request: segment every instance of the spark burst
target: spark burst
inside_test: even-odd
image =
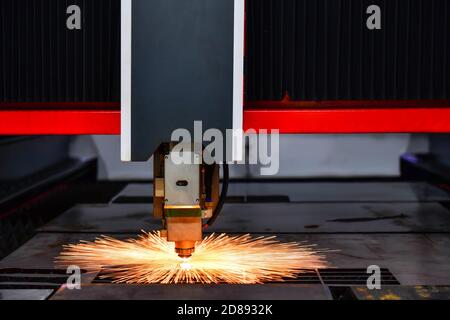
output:
[[[243,284],[256,284],[274,281],[278,282],[288,278],[294,278],[305,269],[312,269],[321,268],[327,265],[324,254],[325,250],[316,250],[314,245],[293,242],[287,243],[280,242],[274,237],[262,237],[254,238],[249,235],[235,236],[229,236],[225,234],[208,236],[196,246],[196,251],[190,259],[181,259],[174,251],[174,244],[160,237],[158,232],[145,233],[136,239],[120,240],[104,236],[92,242],[82,242],[78,244],[65,246],[63,251],[56,261],[60,265],[76,265],[89,271],[96,272],[102,269],[102,278],[112,278],[114,283],[143,284],[160,283],[164,284],[177,283],[198,283],[215,284],[220,283]]]

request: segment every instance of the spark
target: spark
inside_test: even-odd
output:
[[[209,236],[197,244],[195,253],[189,258],[181,258],[174,252],[174,244],[159,236],[158,232],[144,233],[136,239],[120,240],[105,236],[98,238],[93,242],[82,241],[78,244],[64,246],[63,251],[55,261],[60,265],[76,265],[93,273],[102,270],[101,277],[113,279],[114,283],[143,284],[199,283],[214,284],[222,283],[239,284],[259,284],[269,282],[282,282],[290,278],[294,278],[307,269],[316,269],[326,267],[325,250],[318,250],[315,245],[294,242],[286,243],[280,242],[274,237],[260,237],[254,238],[250,235],[232,236],[224,234]]]

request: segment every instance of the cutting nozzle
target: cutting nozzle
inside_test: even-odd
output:
[[[195,251],[195,241],[180,241],[175,243],[175,252],[177,253],[180,258],[190,258]]]

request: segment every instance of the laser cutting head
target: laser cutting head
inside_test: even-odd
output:
[[[175,243],[175,251],[181,258],[189,258],[195,251],[195,243],[202,240],[203,219],[211,217],[214,208],[217,204],[219,199],[219,170],[217,165],[204,165],[202,159],[202,152],[194,151],[193,147],[184,147],[182,156],[185,162],[174,161],[175,157],[180,156],[179,151],[173,151],[173,144],[162,144],[155,153],[154,158],[154,216],[162,220],[163,228],[161,235],[166,237],[168,241]]]

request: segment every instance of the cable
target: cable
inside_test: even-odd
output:
[[[206,229],[207,228],[213,225],[219,215],[226,200],[227,196],[228,189],[229,183],[229,168],[227,163],[222,164],[223,174],[223,179],[222,188],[219,200],[217,205],[211,217],[203,227]]]

